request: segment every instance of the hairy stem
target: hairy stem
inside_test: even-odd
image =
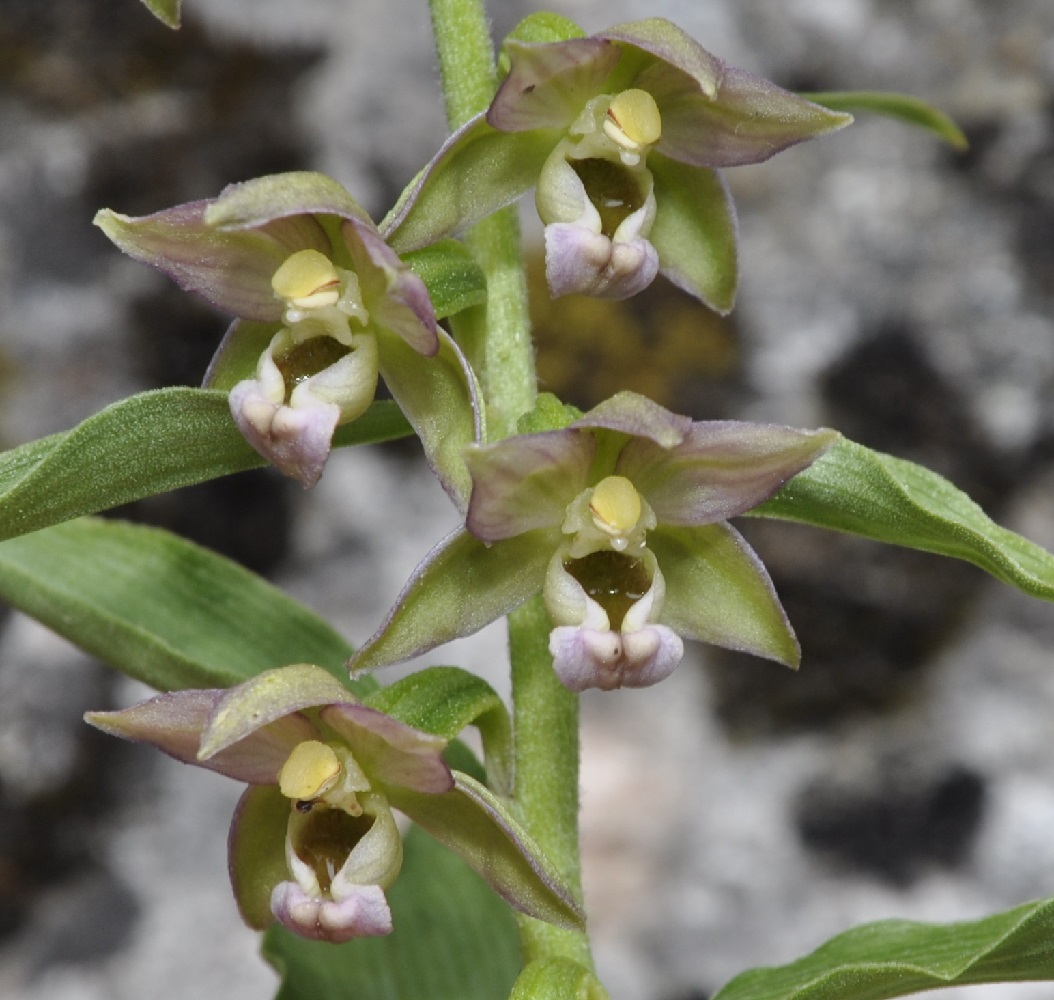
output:
[[[516,785],[514,800],[522,822],[581,897],[578,831],[578,778],[579,766],[578,699],[557,682],[548,648],[549,618],[539,597],[510,615],[509,626],[515,730]],[[514,206],[490,217],[472,229],[465,239],[487,276],[488,304],[460,314],[453,329],[481,379],[487,410],[488,436],[492,441],[515,433],[518,419],[532,408],[537,394],[521,239]],[[450,128],[456,128],[487,107],[497,87],[493,50],[482,0],[429,0]],[[528,917],[519,918],[525,959],[563,956],[593,968],[586,934],[556,928]]]

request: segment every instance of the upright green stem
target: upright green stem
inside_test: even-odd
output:
[[[519,224],[514,205],[483,220],[467,233],[465,242],[480,264],[487,279],[488,297],[486,305],[467,310],[453,320],[454,331],[480,379],[487,408],[488,437],[494,441],[515,432],[518,418],[533,407],[537,392]],[[450,128],[455,129],[488,107],[498,83],[486,14],[480,0],[429,0]]]
[[[516,750],[516,809],[527,828],[581,898],[578,828],[579,721],[577,697],[562,687],[554,674],[547,643],[551,625],[540,597],[510,615],[510,643]],[[487,276],[488,304],[460,315],[455,332],[480,377],[487,409],[488,436],[492,441],[515,433],[518,418],[534,406],[537,382],[530,334],[525,274],[518,220],[514,206],[490,217],[472,229],[466,239]],[[492,43],[482,0],[429,0],[450,128],[455,129],[488,106],[497,84]],[[524,916],[519,922],[526,960],[562,956],[593,968],[586,934],[560,929]]]

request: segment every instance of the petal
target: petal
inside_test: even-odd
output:
[[[198,755],[203,731],[215,708],[228,692],[221,690],[185,690],[161,695],[122,711],[89,713],[85,717],[90,724],[112,735],[153,746],[180,761],[208,768],[240,781],[256,784],[267,784],[275,781],[277,773],[295,745],[316,735],[314,726],[301,715],[292,714],[260,727],[205,762]]]
[[[475,376],[463,354],[449,335],[440,328],[438,355],[429,358],[412,349],[403,339],[379,334],[377,338],[380,371],[387,387],[420,438],[427,461],[460,512],[467,508],[471,484],[463,449],[483,437],[483,406]]]
[[[503,50],[511,60],[510,72],[502,83],[487,113],[487,121],[497,129],[508,132],[538,129],[566,129],[572,124],[587,102],[603,90],[603,85],[620,57],[618,46],[599,37],[570,39],[562,42],[535,44],[507,41]]]
[[[554,223],[545,227],[546,274],[551,296],[555,298],[574,293],[617,301],[631,297],[650,285],[658,272],[659,262],[656,250],[648,240],[640,238],[627,242],[614,241],[583,226],[572,223]]]
[[[660,525],[705,525],[740,514],[769,498],[784,482],[812,463],[838,439],[838,433],[830,430],[804,431],[781,426],[729,421],[694,422],[684,441],[668,450],[643,437],[629,441],[619,456],[615,471],[631,480],[653,509]]]
[[[355,699],[339,680],[320,667],[308,664],[298,664],[265,671],[224,693],[216,704],[202,735],[198,761],[205,761],[268,724],[303,709],[329,704],[354,703]]]
[[[647,160],[655,182],[656,215],[648,237],[657,252],[660,272],[681,289],[694,296],[722,315],[729,313],[734,305],[738,278],[737,220],[733,202],[721,177],[710,169],[678,162],[653,151]]]
[[[228,839],[228,871],[233,891],[241,916],[249,927],[260,931],[272,924],[274,919],[271,909],[271,895],[276,886],[289,878],[285,852],[285,842],[291,804],[274,785],[246,789],[235,810]]]
[[[550,635],[550,648],[555,672],[564,686],[575,693],[589,689],[612,690],[624,687],[640,688],[650,686],[668,677],[683,658],[683,643],[675,633],[665,626],[650,625],[633,632],[598,631],[584,626],[564,626],[554,629]]]
[[[532,531],[488,545],[461,528],[438,545],[419,565],[380,629],[365,643],[347,665],[354,673],[409,659],[455,638],[472,634],[507,613],[541,589],[547,562],[559,541],[550,530]]]
[[[762,162],[790,146],[840,129],[854,121],[851,115],[834,112],[741,69],[725,65],[714,100],[689,86],[674,87],[668,78],[644,83],[649,90],[666,89],[662,97],[655,95],[662,117],[663,133],[656,149],[665,156],[698,166],[727,167]]]
[[[691,419],[673,413],[647,398],[636,393],[624,391],[614,395],[591,410],[572,424],[571,428],[589,428],[604,429],[648,439],[665,448],[671,448],[679,444],[689,433],[692,427]]]
[[[239,382],[254,377],[261,355],[267,350],[280,327],[277,323],[261,323],[236,319],[227,330],[209,365],[201,387],[228,392]]]
[[[372,326],[396,334],[422,355],[433,356],[439,351],[436,318],[427,290],[422,280],[406,266],[384,241],[374,227],[352,219],[343,224],[342,231],[352,257]]]
[[[541,528],[559,528],[565,517],[567,505],[588,485],[588,474],[597,447],[593,435],[568,429],[512,437],[493,444],[466,448],[465,460],[472,478],[473,488],[466,523],[469,530],[484,541],[491,542]]]
[[[428,833],[468,862],[500,895],[521,912],[559,926],[580,928],[585,922],[581,907],[570,889],[539,848],[497,797],[478,782],[459,772],[454,772],[456,789],[443,795],[427,795],[400,789],[390,796],[392,806],[403,812]]]
[[[550,130],[536,130],[520,133],[500,132],[490,126],[482,114],[472,119],[450,137],[419,175],[382,224],[381,231],[392,247],[400,253],[426,246],[446,236],[465,231],[482,219],[515,200],[535,184],[546,158],[562,137],[562,133]]]
[[[321,714],[323,721],[337,731],[347,743],[354,757],[371,779],[386,785],[397,785],[432,794],[449,791],[453,786],[453,778],[442,756],[448,740],[415,729],[379,711],[357,704],[343,704],[326,707]]]
[[[329,250],[328,238],[313,219],[295,222],[296,232],[291,234],[289,224],[277,223],[269,227],[240,231],[216,230],[205,223],[205,216],[210,202],[200,201],[178,206],[152,215],[134,218],[103,210],[96,215],[95,222],[118,247],[135,259],[155,267],[167,274],[182,288],[197,293],[227,314],[260,321],[278,321],[283,307],[273,294],[270,277],[294,250],[312,247]]]
[[[346,219],[356,219],[372,225],[366,212],[338,182],[321,173],[302,171],[271,175],[228,186],[216,199],[208,204],[205,220],[209,226],[233,230],[257,228],[275,220],[316,215],[333,215]],[[328,240],[326,247],[309,244],[324,252],[329,251]],[[304,224],[302,219],[295,224]]]
[[[648,544],[657,557],[666,581],[667,593],[661,616],[662,622],[681,636],[775,660],[796,669],[800,660],[800,648],[764,566],[743,538],[730,525],[719,523],[689,528],[660,527],[649,535]]]
[[[649,75],[658,68],[669,78],[677,81],[676,86],[678,90],[688,87],[695,92],[712,98],[716,93],[725,68],[724,64],[671,22],[662,18],[650,18],[616,26],[600,33],[599,37],[629,45],[654,57],[646,62],[644,71],[632,79],[632,86],[649,91],[661,106],[665,93],[659,81]],[[665,113],[663,109],[663,133],[666,131]]]
[[[270,900],[271,911],[276,919],[291,932],[304,938],[338,944],[358,938],[390,934],[393,928],[390,909],[382,889],[376,885],[357,886],[344,900],[320,899],[308,895],[295,882],[285,881],[276,886]]]
[[[297,409],[272,401],[255,380],[247,380],[237,384],[230,394],[230,405],[233,417],[241,432],[252,447],[282,473],[298,480],[305,489],[314,486],[321,476],[331,448],[332,436],[341,418],[341,408],[334,403],[322,403]]]

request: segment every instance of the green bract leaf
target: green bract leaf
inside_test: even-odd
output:
[[[225,393],[188,388],[170,388],[138,394],[107,407],[72,430],[44,438],[0,454],[0,541],[86,514],[98,512],[143,497],[267,464],[245,441],[232,420]],[[376,401],[361,418],[337,430],[335,445],[362,444],[407,436],[411,430],[396,404]]]
[[[144,4],[153,15],[168,27],[175,29],[180,27],[181,5],[181,0],[143,0]]]
[[[112,521],[84,518],[0,544],[0,597],[112,666],[160,690],[228,687],[270,668],[309,659],[344,680],[341,664],[350,652],[347,643],[320,618],[254,574],[227,559],[162,530]]]
[[[346,1000],[352,996],[370,1000],[497,1000],[508,995],[521,964],[515,918],[508,906],[461,860],[419,830],[411,829],[405,841],[403,870],[387,893],[396,930],[388,937],[368,938],[337,945],[299,939],[276,925],[264,938],[264,953],[284,980],[275,1000]]]
[[[442,794],[428,794],[390,785],[385,791],[392,806],[404,813],[434,838],[469,862],[486,880],[497,893],[529,916],[563,927],[581,929],[584,924],[584,913],[572,890],[509,810],[491,791],[466,774],[454,771],[455,790]]]
[[[404,255],[403,260],[426,285],[437,319],[442,319],[485,301],[487,292],[485,276],[478,264],[464,245],[454,240],[447,239]]]
[[[739,975],[718,992],[713,1000],[881,1000],[945,986],[1054,979],[1054,899],[1030,903],[981,920],[940,925],[891,920],[864,925],[835,937],[809,955],[787,966],[756,969]]]
[[[588,970],[574,961],[564,958],[551,958],[532,961],[523,971],[517,980],[508,1000],[609,1000],[609,995],[594,975]]]
[[[802,95],[832,110],[852,113],[871,112],[901,121],[930,131],[961,152],[968,148],[968,141],[960,128],[949,116],[916,97],[897,93],[861,91],[857,92],[827,92]]]
[[[468,726],[477,726],[482,739],[491,786],[501,794],[512,794],[512,759],[511,726],[507,710],[501,699],[488,683],[475,675],[456,667],[432,667],[413,674],[379,691],[366,699],[366,703],[417,729],[451,740]]]
[[[1035,597],[1054,601],[1054,555],[1019,535],[995,524],[968,496],[938,474],[917,465],[842,439],[810,467],[793,478],[770,500],[753,509],[749,514],[801,522],[969,561],[999,579]]]

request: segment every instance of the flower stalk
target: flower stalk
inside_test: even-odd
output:
[[[553,672],[547,639],[552,623],[538,598],[513,613],[509,619],[516,764],[515,806],[521,821],[581,898],[578,827],[579,721],[577,696],[562,687]],[[495,441],[515,433],[518,419],[533,408],[537,392],[521,237],[515,205],[489,216],[470,230],[465,239],[485,273],[488,290],[487,304],[467,310],[454,326],[454,333],[480,375],[487,416],[488,438]],[[455,129],[487,107],[498,86],[487,17],[481,0],[429,0],[450,128]],[[519,920],[525,959],[565,956],[592,970],[588,938],[583,931],[562,929],[525,916]]]

